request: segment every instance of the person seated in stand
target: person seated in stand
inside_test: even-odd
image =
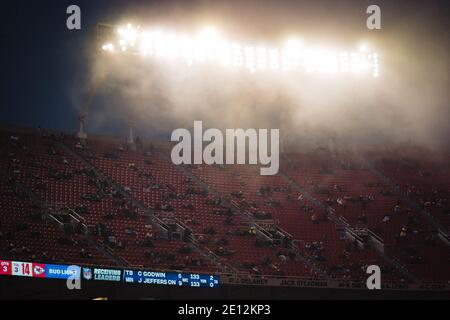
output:
[[[387,214],[383,217],[382,222],[385,223],[386,223],[390,221],[391,220],[391,216],[388,214]]]
[[[271,265],[271,261],[272,262],[270,258],[266,256],[263,256],[261,259],[261,264],[263,267],[267,267]]]
[[[399,234],[400,238],[405,238],[407,235],[407,228],[404,226],[401,228],[400,235]]]
[[[169,211],[167,212],[174,211],[174,208],[169,204],[163,204],[161,207],[162,210],[165,211]]]
[[[50,261],[51,259],[46,251],[43,251],[41,254],[41,260],[44,261]]]
[[[83,258],[93,259],[91,258],[93,257],[92,254],[88,253],[85,248],[81,248],[80,256]]]
[[[145,236],[145,240],[152,240],[154,239],[154,235],[152,231],[150,231],[146,233]]]
[[[137,213],[134,211],[130,209],[129,210],[127,206],[126,208],[122,209],[122,214],[126,217],[132,219],[136,219],[137,217]]]
[[[322,262],[326,260],[324,256],[320,253],[316,253],[314,256],[314,259],[317,261]]]
[[[257,274],[259,274],[260,270],[259,272],[259,269],[257,265],[255,265],[252,267],[252,271],[253,271]]]
[[[153,238],[153,234],[149,232],[147,232],[144,238],[143,246],[144,244],[144,246],[153,248],[154,247]]]
[[[358,215],[357,222],[360,224],[367,224],[368,221],[366,216],[363,212],[359,217]]]
[[[290,260],[290,261],[294,261],[297,255],[294,251],[290,250],[289,249],[288,256]]]
[[[319,224],[319,218],[317,213],[315,213],[311,216],[311,220],[313,224]]]
[[[269,213],[262,211],[258,212],[257,212],[254,214],[255,218],[263,220],[266,219],[271,219],[272,217],[273,216]]]
[[[115,236],[114,235],[110,235],[108,238],[108,244],[111,248],[115,249],[113,248],[116,248],[117,242],[117,240]]]
[[[329,197],[327,197],[327,200],[326,198],[325,202],[328,206],[332,206],[334,203],[334,202],[333,198]]]
[[[286,263],[287,262],[287,258],[284,254],[280,254],[278,257],[282,263]]]
[[[203,244],[207,243],[204,236],[203,235],[199,235],[198,238],[198,242],[201,244]]]
[[[193,205],[190,203],[188,204],[183,204],[182,206],[184,209],[193,210],[195,209]]]
[[[224,224],[230,226],[234,225],[233,221],[233,217],[231,216],[227,216],[224,223],[226,223]]]
[[[106,220],[113,220],[114,218],[114,214],[112,212],[108,212],[102,217]]]
[[[117,244],[116,248],[120,250],[122,250],[126,248],[125,244],[121,241],[123,240],[119,240],[117,243]]]
[[[244,194],[243,193],[242,191],[233,191],[235,192],[231,192],[231,196],[238,198],[242,198]]]
[[[65,165],[69,165],[69,161],[65,158],[63,158],[61,162],[61,163]]]
[[[221,247],[220,247],[216,250],[216,254],[220,256],[230,256],[234,255],[234,252],[226,249],[227,248]]]
[[[425,240],[425,244],[428,246],[435,246],[437,242],[436,239],[436,237],[432,234],[427,236],[426,236]]]
[[[270,247],[272,243],[271,242],[270,240],[266,240],[258,238],[255,241],[255,246],[258,247]]]
[[[230,243],[229,242],[226,238],[219,238],[221,239],[217,239],[215,242],[217,245],[222,246],[226,246]]]
[[[249,232],[248,231],[249,235],[254,236],[258,235],[257,234],[257,231],[255,227],[254,226],[250,227]]]

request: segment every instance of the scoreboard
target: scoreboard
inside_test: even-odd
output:
[[[196,287],[213,288],[219,286],[219,276],[215,275],[191,274],[184,273],[162,272],[157,272],[138,270],[124,270],[124,282],[128,283],[151,284],[155,284],[173,286],[183,286]]]
[[[192,273],[165,272],[135,269],[128,269],[108,268],[88,266],[82,266],[47,264],[41,264],[28,262],[10,261],[0,260],[0,275],[5,275],[21,277],[46,278],[59,279],[82,279],[86,281],[97,281],[120,282],[129,284],[174,286],[183,287],[216,288],[220,286],[220,275],[211,275]]]

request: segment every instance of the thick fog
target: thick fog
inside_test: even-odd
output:
[[[135,123],[139,136],[160,136],[169,139],[171,132],[179,127],[190,128],[195,120],[203,120],[204,127],[227,128],[278,128],[283,139],[292,144],[316,145],[327,144],[331,137],[338,145],[355,144],[359,145],[409,143],[436,148],[448,147],[450,132],[448,36],[447,22],[439,8],[422,9],[418,4],[406,9],[396,7],[395,3],[382,9],[382,31],[370,31],[365,28],[365,9],[368,4],[362,1],[343,4],[326,1],[320,5],[308,5],[292,1],[270,2],[264,1],[250,1],[245,4],[235,1],[220,4],[198,1],[188,1],[183,4],[173,3],[148,6],[132,5],[113,23],[149,21],[149,25],[164,26],[173,30],[194,29],[203,24],[214,24],[228,37],[252,44],[264,42],[276,45],[284,35],[298,34],[305,43],[327,44],[354,49],[364,39],[381,54],[381,76],[376,79],[369,76],[284,74],[268,73],[249,73],[244,70],[223,70],[219,67],[196,65],[189,67],[182,63],[117,55],[112,57],[90,52],[92,56],[89,77],[84,88],[74,91],[86,94],[92,86],[97,88],[95,101],[90,108],[87,123],[89,130],[101,132],[116,123],[125,127],[128,121]],[[79,109],[83,104],[76,98]]]

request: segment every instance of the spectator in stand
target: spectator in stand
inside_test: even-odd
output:
[[[407,228],[404,226],[401,228],[400,235],[399,234],[400,238],[405,238],[407,235]]]
[[[215,235],[216,233],[215,229],[212,227],[208,227],[204,229],[204,233],[210,235]]]
[[[216,252],[217,255],[222,256],[230,256],[234,255],[234,252],[226,249],[227,248],[221,247],[219,247]]]
[[[205,241],[205,237],[203,235],[199,235],[198,240],[199,243],[201,244],[205,244],[206,242]]]
[[[125,249],[125,244],[121,241],[123,240],[119,240],[117,243],[117,249],[121,249],[119,250]]]
[[[114,249],[116,247],[117,241],[115,236],[114,235],[110,235],[108,238],[108,243],[110,247]]]
[[[189,246],[190,245],[184,244],[183,246],[179,248],[178,252],[182,254],[189,254],[193,251],[192,250]]]
[[[154,247],[153,238],[153,233],[147,232],[144,239],[144,246],[149,247]]]
[[[81,248],[80,256],[83,258],[90,258],[88,259],[92,258],[92,255],[91,254],[87,252],[85,248]]]
[[[230,226],[234,224],[233,221],[233,217],[231,216],[227,216],[224,223],[226,223],[224,224]]]
[[[428,235],[425,239],[425,244],[429,246],[435,246],[437,241],[436,242],[436,237],[432,234],[430,235]]]
[[[108,214],[107,212],[105,216],[104,214],[104,219],[109,220],[113,220],[114,218],[114,213],[110,212],[108,212]]]
[[[282,263],[286,263],[287,261],[287,257],[283,254],[281,254],[278,256],[280,260]]]

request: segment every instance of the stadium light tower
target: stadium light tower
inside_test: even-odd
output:
[[[90,85],[89,91],[86,96],[80,111],[78,115],[78,125],[79,129],[76,135],[79,140],[83,141],[87,139],[87,135],[86,131],[85,122],[87,115],[97,91],[98,86],[104,77],[101,74],[101,76],[97,78],[91,86]]]
[[[129,121],[128,124],[128,134],[127,143],[130,149],[132,150],[136,150],[136,146],[134,136],[134,125],[133,121]]]
[[[129,54],[156,59],[160,63],[166,63],[176,61],[183,62],[189,65],[206,63],[217,67],[237,69],[246,69],[252,73],[259,72],[300,72],[320,74],[340,74],[371,75],[377,79],[379,75],[379,55],[364,42],[355,50],[339,50],[306,45],[296,37],[290,37],[281,46],[268,48],[250,44],[243,44],[227,39],[212,27],[203,28],[198,33],[190,35],[176,33],[169,30],[153,29],[143,30],[138,26],[129,25],[119,27],[109,26],[108,33],[103,28],[103,36],[99,45],[102,51],[111,54]]]
[[[78,117],[79,129],[79,130],[76,136],[80,139],[83,140],[87,139],[87,134],[85,130],[85,121],[86,115],[80,113]]]

